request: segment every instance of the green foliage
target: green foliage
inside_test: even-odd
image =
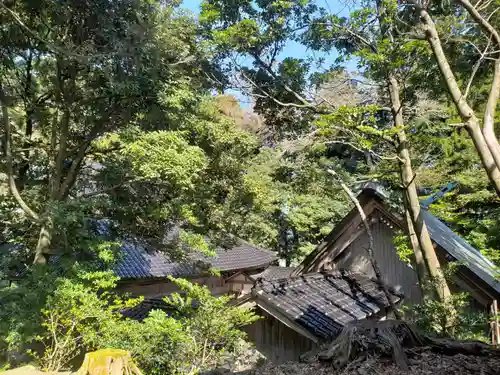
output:
[[[340,220],[350,208],[339,187],[331,183],[331,178],[320,163],[318,152],[310,149],[293,152],[263,148],[260,153],[254,159],[245,177],[245,184],[250,195],[240,200],[250,199],[253,203],[253,209],[243,219],[240,223],[239,233],[244,237],[269,248],[279,248],[279,256],[290,264],[300,262],[331,229],[336,221]]]
[[[402,231],[398,231],[392,240],[397,252],[398,258],[407,264],[411,264],[415,261],[413,259],[414,251],[411,245],[411,243],[407,235]]]
[[[442,220],[456,232],[464,238],[473,246],[494,262],[499,264],[500,240],[497,229],[500,224],[497,218],[500,208],[500,203],[497,196],[490,186],[486,173],[479,165],[480,162],[471,141],[464,132],[457,132],[449,128],[449,133],[431,132],[426,123],[420,123],[416,128],[420,134],[414,134],[415,155],[420,154],[420,150],[427,150],[427,166],[421,169],[418,179],[420,184],[433,190],[437,190],[454,180],[459,183],[458,187],[441,198],[430,207],[430,211]]]
[[[145,134],[141,134],[138,139],[125,143],[123,151],[123,155],[126,160],[130,160],[131,168],[135,172],[138,179],[144,179],[150,181],[167,181],[176,187],[185,185],[189,186],[193,184],[192,180],[195,175],[205,167],[206,163],[205,156],[202,150],[198,147],[189,145],[180,133],[172,132],[164,132],[153,132]]]
[[[64,367],[84,349],[89,347],[95,335],[99,335],[103,328],[108,326],[121,319],[120,309],[131,307],[139,303],[141,299],[131,300],[123,300],[109,293],[110,288],[115,286],[116,279],[110,273],[102,272],[80,274],[81,283],[74,279],[66,279],[58,280],[58,284],[53,294],[47,297],[45,307],[41,310],[43,331],[35,340],[42,342],[44,346],[43,354],[39,359],[39,365],[46,371],[57,371]]]
[[[487,314],[470,309],[470,297],[465,293],[455,293],[448,298],[445,302],[434,300],[428,300],[420,304],[415,305],[407,309],[409,319],[425,332],[430,332],[447,337],[454,337],[461,340],[479,340],[488,342],[489,338],[485,336],[484,331],[488,321]]]
[[[64,276],[57,270],[52,274],[33,275],[1,291],[0,300],[2,304],[0,332],[2,339],[0,347],[3,351],[23,351],[30,347],[35,348],[29,351],[38,361],[39,365],[48,372],[68,368],[72,359],[84,351],[90,351],[105,348],[116,348],[129,350],[142,369],[150,373],[195,374],[216,365],[227,356],[238,356],[241,343],[245,335],[239,328],[258,319],[252,311],[227,305],[231,297],[213,297],[207,287],[192,284],[186,280],[170,279],[180,287],[181,292],[164,298],[169,308],[168,313],[164,311],[154,311],[142,322],[125,319],[120,312],[141,302],[141,298],[132,299],[120,297],[114,290],[117,278],[107,271],[100,271],[75,264],[71,272],[67,266]],[[35,343],[42,343],[42,347],[38,347]]]
[[[239,328],[255,321],[257,317],[252,311],[237,307],[228,306],[229,297],[213,297],[207,287],[195,285],[183,279],[169,279],[179,286],[182,294],[176,293],[163,299],[171,309],[167,312],[154,309],[142,323],[134,321],[121,320],[101,327],[101,329],[89,333],[86,339],[95,347],[111,347],[129,350],[137,361],[140,367],[148,373],[195,374],[218,365],[226,353],[237,356],[240,342],[246,336]]]
[[[426,299],[421,303],[409,307],[405,305],[404,310],[410,320],[411,320],[424,331],[443,336],[454,337],[458,339],[467,340],[468,339],[486,341],[490,340],[485,335],[485,328],[488,322],[488,317],[486,313],[479,311],[472,306],[473,300],[467,293],[457,292],[447,297],[445,301],[440,301],[432,299]],[[454,285],[452,277],[460,266],[459,262],[447,263],[443,270],[446,282],[450,285]],[[427,295],[437,288],[441,288],[443,284],[443,280],[433,279],[428,279],[423,286],[424,291],[428,291]]]

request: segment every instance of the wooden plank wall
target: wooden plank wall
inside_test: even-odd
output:
[[[147,298],[161,298],[175,292],[179,292],[179,288],[173,283],[165,279],[160,280],[142,281],[130,282],[126,284],[119,285],[118,290],[127,293],[129,293],[135,296],[143,296]],[[191,279],[192,282],[207,286],[211,290],[212,294],[218,296],[227,294],[234,290],[232,284],[226,284],[223,277],[207,277],[205,278],[201,278]]]
[[[376,221],[371,228],[374,241],[374,253],[384,279],[388,284],[405,295],[405,304],[410,304],[420,303],[422,298],[420,289],[418,285],[418,278],[415,270],[409,265],[400,260],[392,240],[395,233],[393,228],[390,228],[387,223],[382,222],[377,214]],[[331,265],[332,269],[346,269],[363,273],[371,277],[376,277],[367,253],[368,241],[367,233],[363,233],[351,244],[345,250]]]
[[[256,308],[256,312],[264,318],[248,326],[244,327],[244,331],[248,334],[249,341],[253,343],[258,351],[268,359],[274,363],[279,364],[289,361],[295,361],[299,359],[300,355],[314,348],[316,345],[313,341],[299,334],[261,309]]]

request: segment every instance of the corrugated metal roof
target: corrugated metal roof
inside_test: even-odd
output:
[[[253,293],[257,298],[257,305],[261,299],[286,317],[306,329],[318,338],[329,340],[336,336],[343,326],[352,321],[366,318],[379,312],[389,304],[379,284],[370,278],[359,274],[339,272],[335,273],[312,273],[297,277],[278,280],[259,280],[254,288]],[[392,293],[394,304],[402,299],[402,295]]]
[[[199,253],[194,252],[185,260],[181,262],[173,261],[166,253],[154,250],[150,250],[143,242],[137,241],[124,241],[121,248],[122,258],[114,267],[114,271],[119,277],[127,279],[135,279],[158,278],[169,276],[182,277],[201,275],[205,270],[211,267],[221,271],[233,271],[267,266],[276,260],[277,256],[273,252],[256,247],[242,240],[238,240],[237,245],[230,249],[217,249],[215,257],[209,257]]]
[[[426,210],[422,209],[421,214],[427,226],[431,239],[450,254],[454,258],[491,286],[498,292],[500,292],[499,269],[489,260],[476,249],[437,218]]]

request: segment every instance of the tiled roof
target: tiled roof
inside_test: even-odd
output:
[[[499,269],[488,259],[461,237],[453,231],[437,218],[426,210],[422,209],[421,214],[427,226],[431,239],[450,254],[454,259],[462,264],[497,291],[500,293]]]
[[[273,252],[256,247],[244,241],[239,240],[236,246],[228,250],[222,249],[217,249],[215,257],[208,257],[195,252],[186,260],[182,262],[178,262],[172,261],[168,255],[163,252],[148,249],[142,242],[136,241],[124,241],[121,248],[122,258],[114,267],[115,272],[120,278],[134,279],[159,278],[168,276],[183,277],[193,276],[201,274],[210,267],[214,268],[220,271],[232,271],[264,267],[274,262],[277,258]]]
[[[120,312],[125,318],[129,318],[135,320],[142,321],[148,317],[149,313],[153,310],[161,310],[165,312],[170,316],[175,316],[178,312],[174,307],[166,303],[163,299],[159,298],[145,298],[142,302],[133,307],[129,308],[122,309]],[[192,307],[196,309],[199,305],[196,301],[192,301]],[[164,297],[167,298],[168,296]]]
[[[249,277],[254,280],[262,279],[269,280],[282,279],[290,277],[292,272],[297,268],[293,267],[268,266],[264,271],[254,274],[250,274]]]
[[[137,305],[131,308],[124,309],[120,312],[124,317],[140,321],[144,320],[149,314],[151,310],[155,309],[164,310],[164,311],[168,309],[167,304],[161,299],[154,299],[146,299]]]
[[[252,290],[258,305],[261,300],[263,308],[270,307],[307,330],[316,337],[320,339],[329,340],[336,336],[342,327],[350,321],[366,318],[379,312],[389,305],[379,284],[373,280],[362,275],[350,273],[313,273],[287,279],[266,281],[261,279]],[[391,291],[394,303],[401,300],[402,296]]]

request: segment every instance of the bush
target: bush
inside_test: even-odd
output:
[[[58,286],[54,293],[48,296],[46,306],[41,311],[43,332],[37,336],[36,340],[42,343],[44,347],[43,354],[38,357],[42,369],[46,371],[58,371],[66,366],[70,361],[81,353],[83,349],[93,348],[93,336],[98,335],[106,327],[119,327],[119,323],[123,318],[119,311],[124,308],[131,307],[138,303],[141,299],[132,299],[124,300],[111,293],[110,289],[116,286],[116,277],[110,272],[97,272],[82,272],[79,278],[59,280]]]
[[[45,267],[44,273],[28,275],[13,286],[0,292],[1,309],[0,314],[0,340],[5,352],[24,352],[29,348],[29,352],[44,370],[55,371],[68,368],[70,361],[83,352],[109,348],[129,350],[142,369],[151,374],[195,374],[218,364],[227,353],[238,353],[239,343],[246,335],[237,328],[257,320],[253,312],[241,308],[228,306],[229,297],[213,297],[207,287],[195,285],[181,279],[170,279],[182,289],[182,294],[175,294],[165,299],[170,311],[153,310],[143,323],[123,318],[120,309],[133,307],[140,299],[125,299],[113,293],[117,279],[111,272],[99,271],[92,267],[74,264],[70,272],[62,276],[57,270]],[[36,348],[36,343],[41,344],[41,348]]]
[[[420,304],[415,305],[408,309],[410,319],[420,328],[425,331],[441,336],[449,336],[463,340],[475,340],[486,341],[490,340],[485,335],[485,328],[488,322],[487,315],[470,309],[467,293],[457,293],[449,297],[446,302],[434,300],[427,300]]]
[[[245,334],[238,329],[242,326],[251,323],[258,319],[252,311],[236,307],[228,306],[229,297],[213,297],[208,288],[194,284],[182,279],[174,279],[169,279],[180,287],[182,294],[176,293],[164,299],[169,307],[169,315],[166,311],[153,310],[143,323],[124,321],[121,329],[110,327],[102,331],[97,339],[96,346],[128,349],[137,361],[142,369],[151,374],[195,374],[218,365],[226,353],[238,354],[240,340],[245,339]]]
[[[469,295],[466,293],[454,293],[444,301],[425,299],[422,303],[405,308],[406,313],[413,322],[423,330],[441,336],[448,336],[463,340],[470,339],[485,341],[489,340],[485,335],[485,331],[488,321],[488,317],[486,313],[475,311],[471,308],[469,301]],[[452,276],[456,271],[460,263],[452,262],[443,268],[444,276],[448,283],[452,283]],[[443,283],[440,279],[428,279],[423,288],[427,295],[431,295],[433,291]]]

